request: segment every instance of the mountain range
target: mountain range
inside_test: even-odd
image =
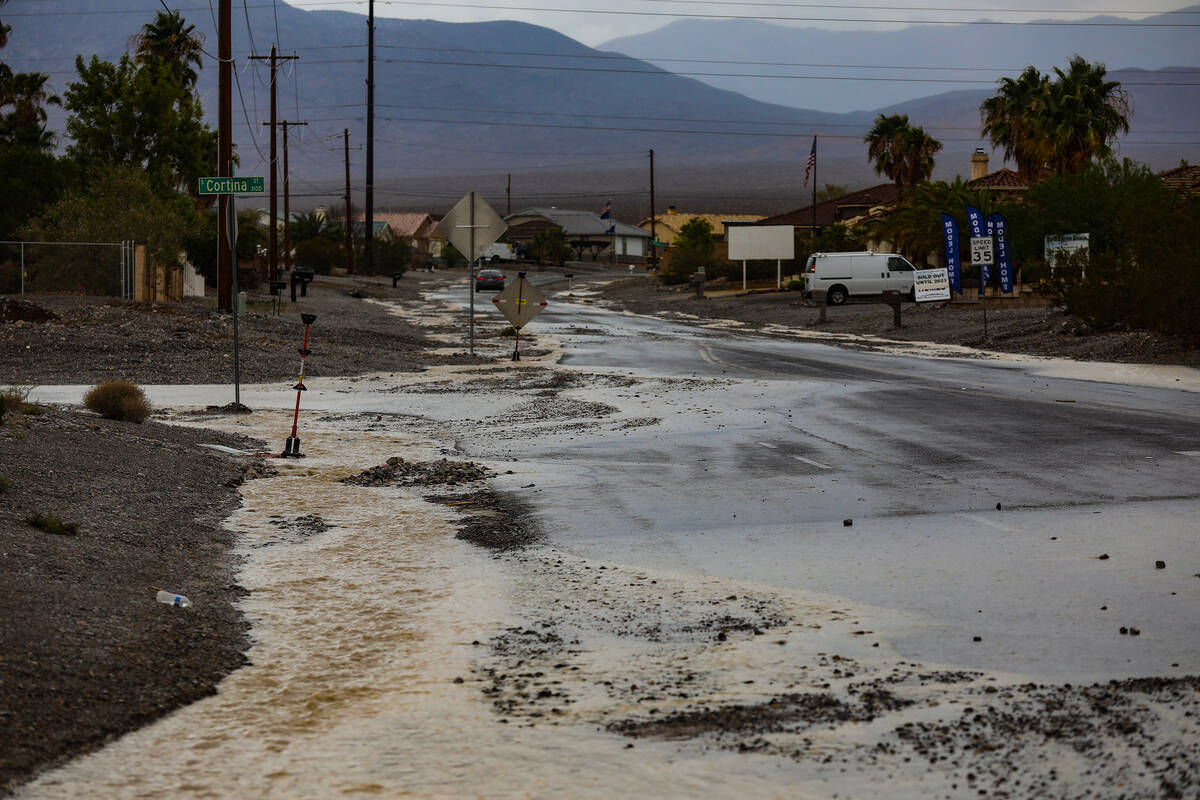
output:
[[[862,136],[879,111],[906,113],[945,144],[935,177],[967,173],[969,153],[980,144],[978,108],[998,74],[984,71],[980,86],[843,114],[760,101],[622,54],[589,48],[555,30],[519,22],[453,23],[376,17],[376,206],[443,211],[470,188],[483,192],[498,209],[541,204],[598,208],[609,197],[619,218],[632,219],[647,209],[648,151],[654,149],[659,204],[765,213],[805,204],[800,185],[813,134],[818,134],[819,181],[857,187],[879,182],[866,161]],[[335,200],[343,185],[342,130],[348,128],[351,147],[361,146],[365,132],[366,17],[341,11],[308,11],[279,3],[277,9],[254,3],[235,8],[233,46],[237,83],[234,100],[235,137],[244,174],[262,174],[268,161],[269,68],[249,55],[266,55],[276,41],[282,54],[300,56],[277,67],[278,118],[308,124],[290,131],[289,156],[295,205]],[[155,0],[44,0],[35,5],[8,6],[0,16],[13,29],[0,56],[17,71],[45,71],[60,95],[74,76],[74,55],[118,60],[140,28],[163,6]],[[1161,169],[1200,156],[1200,135],[1200,115],[1200,69],[1117,72],[1113,76],[1128,83],[1135,104],[1134,131],[1122,152]],[[200,80],[202,103],[214,126],[217,101],[215,59],[206,57]],[[869,52],[869,43],[910,35],[908,29],[884,34],[837,33],[848,53]],[[184,16],[205,36],[207,54],[216,54],[215,21],[207,9],[189,9]],[[361,199],[363,152],[351,152],[354,190]],[[64,112],[54,110],[52,122],[60,131]],[[512,195],[504,194],[511,174]]]

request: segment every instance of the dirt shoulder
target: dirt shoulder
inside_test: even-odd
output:
[[[38,414],[6,413],[0,432],[0,562],[5,577],[0,608],[0,795],[38,770],[89,750],[212,692],[221,678],[244,662],[247,626],[233,604],[244,591],[236,585],[232,535],[221,522],[240,502],[237,489],[248,467],[201,445],[250,446],[238,437],[151,422],[140,424],[105,420],[90,414],[50,409]],[[27,522],[34,515],[52,515],[77,526],[75,533],[51,533]],[[153,586],[184,594],[196,604],[192,609],[159,604]]]
[[[704,299],[696,298],[691,290],[660,286],[645,276],[617,281],[602,287],[597,301],[607,306],[642,314],[733,320],[743,323],[747,333],[778,325],[811,334],[849,334],[881,337],[892,340],[951,344],[986,350],[1089,361],[1176,365],[1200,367],[1200,348],[1180,338],[1141,330],[1094,332],[1081,320],[1055,308],[997,308],[993,302],[987,310],[988,337],[984,336],[983,311],[981,305],[902,304],[902,328],[894,328],[892,307],[876,302],[851,303],[827,309],[827,323],[819,322],[820,309],[806,304],[797,292],[715,293]],[[831,337],[830,344],[846,344]]]
[[[236,584],[234,538],[222,522],[240,503],[239,484],[271,470],[260,461],[247,463],[201,445],[256,449],[263,444],[216,432],[149,421],[141,425],[107,420],[86,412],[42,407],[4,415],[0,423],[0,566],[6,579],[0,593],[0,796],[40,771],[88,751],[215,691],[221,679],[244,662],[248,627],[235,603],[245,591]],[[140,383],[232,383],[232,323],[211,301],[190,300],[180,304],[134,304],[113,299],[55,295],[0,298],[0,385],[90,384],[121,377]],[[481,361],[429,337],[440,331],[401,321],[371,299],[416,301],[422,291],[457,274],[408,274],[394,290],[389,280],[326,280],[310,286],[308,296],[278,315],[253,309],[239,325],[242,381],[294,380],[304,330],[298,312],[317,313],[310,344],[309,375],[348,375]],[[36,515],[51,515],[78,527],[73,534],[52,534],[27,522]],[[177,608],[156,603],[154,586],[187,595],[195,607]]]
[[[138,304],[117,299],[61,295],[28,295],[0,298],[0,384],[40,385],[85,384],[120,378],[143,384],[188,384],[233,383],[233,323],[231,315],[217,312],[215,298],[189,298],[182,303]],[[300,313],[316,313],[309,346],[312,353],[306,368],[311,377],[356,375],[370,372],[419,371],[436,364],[479,362],[465,352],[436,355],[430,351],[446,346],[428,338],[439,331],[422,328],[389,314],[386,306],[374,301],[417,301],[421,292],[460,274],[456,272],[423,273],[408,273],[393,290],[390,279],[321,279],[309,286],[307,296],[273,314],[265,296],[258,297],[238,326],[240,376],[243,384],[295,379],[299,364],[298,350],[304,341]]]

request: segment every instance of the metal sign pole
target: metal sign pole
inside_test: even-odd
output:
[[[523,309],[524,303],[524,297],[525,271],[518,273],[518,292],[517,307],[519,313]],[[520,330],[520,326],[514,326],[515,334],[516,337],[513,357],[513,361],[520,361],[519,348]]]
[[[233,364],[234,368],[235,400],[235,408],[240,408],[240,369],[239,306],[238,261],[236,251],[237,228],[236,224],[235,195],[230,192],[226,205],[228,218],[226,228],[227,237],[230,247],[232,267],[231,272],[231,284],[234,342]],[[234,175],[235,165],[231,160],[230,165],[230,176]]]
[[[473,190],[470,194],[469,234],[470,238],[470,251],[468,255],[470,290],[469,350],[471,355],[474,356],[474,311],[475,289],[475,273],[476,269],[475,258],[475,194]]]

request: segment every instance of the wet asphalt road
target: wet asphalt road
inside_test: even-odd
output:
[[[1030,363],[916,357],[754,337],[554,302],[535,324],[542,330],[568,334],[564,365],[583,371],[612,368],[700,383],[653,396],[629,392],[626,412],[662,418],[664,422],[611,437],[505,442],[505,453],[545,472],[530,500],[539,506],[554,542],[585,555],[813,590],[912,615],[896,646],[916,659],[1062,679],[1177,673],[1200,666],[1200,625],[1191,613],[1200,597],[1200,402],[1200,392],[1049,377]],[[486,439],[467,437],[460,443],[469,454],[497,455]],[[1122,624],[1156,631],[1134,642],[1116,633]]]

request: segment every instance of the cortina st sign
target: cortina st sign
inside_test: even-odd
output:
[[[200,177],[198,194],[203,195],[238,194],[265,194],[265,178],[261,176],[248,177]]]

